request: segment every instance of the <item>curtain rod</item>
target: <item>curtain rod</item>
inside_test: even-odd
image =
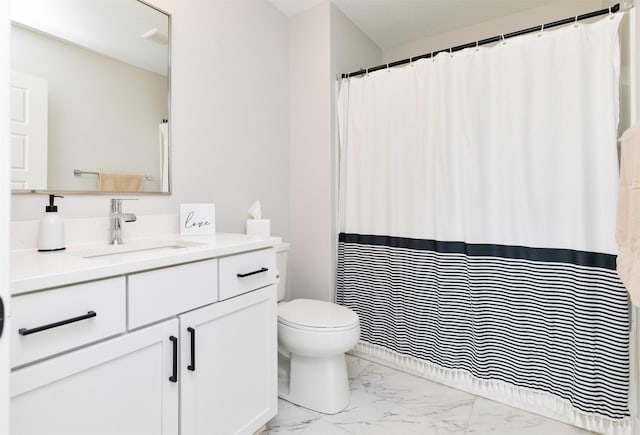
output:
[[[407,64],[420,59],[435,57],[437,54],[445,52],[449,53],[459,51],[465,49],[493,43],[506,39],[530,33],[538,32],[547,29],[568,24],[595,17],[620,11],[620,4],[618,3],[611,7],[580,15],[525,29],[492,37],[461,45],[428,53],[421,55],[372,67],[349,73],[344,73],[341,75],[342,79],[363,75],[371,72]]]

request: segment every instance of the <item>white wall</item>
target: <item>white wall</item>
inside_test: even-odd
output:
[[[14,25],[11,32],[11,70],[38,76],[48,81],[48,169],[46,186],[28,186],[32,189],[82,190],[97,190],[98,182],[96,175],[74,176],[73,170],[97,171],[149,175],[153,180],[142,183],[144,191],[158,192],[162,190],[161,167],[161,152],[158,129],[162,119],[168,118],[167,77],[117,60],[68,42]]]
[[[330,35],[331,41],[330,47],[331,53],[331,82],[335,88],[336,78],[339,74],[350,72],[371,66],[382,61],[382,50],[366,35],[345,15],[335,6],[331,5],[330,14],[330,27],[331,31]],[[335,109],[335,104],[332,104],[332,109]]]
[[[227,232],[244,232],[247,208],[257,199],[261,199],[264,215],[272,220],[272,234],[289,238],[288,97],[288,28],[286,18],[265,0],[180,0],[153,0],[153,4],[171,14],[173,35],[171,76],[172,80],[171,112],[172,158],[172,196],[140,196],[140,200],[126,204],[126,210],[142,215],[178,213],[180,202],[216,202],[216,230]],[[68,196],[58,201],[60,212],[67,218],[106,217],[109,212],[109,196],[90,195]],[[45,195],[13,195],[12,220],[40,219],[45,203]]]
[[[337,74],[381,61],[381,50],[372,42],[334,6],[327,1],[290,19],[290,94],[291,246],[289,261],[289,280],[290,296],[327,300],[333,300],[335,292],[335,257],[337,237],[336,218],[336,167],[334,94]]]
[[[329,78],[330,72],[330,6],[327,1],[291,18],[289,26],[290,50],[290,128],[290,153],[291,247],[289,253],[289,297],[329,300],[333,298],[332,253],[332,227],[331,132],[331,86]]]
[[[0,0],[0,205],[0,296],[4,302],[6,310],[9,302],[9,251],[10,247],[9,236],[10,203],[9,176],[9,71],[9,9],[7,0]],[[0,338],[0,435],[9,435],[9,336],[6,332]],[[5,331],[9,330],[5,322]]]

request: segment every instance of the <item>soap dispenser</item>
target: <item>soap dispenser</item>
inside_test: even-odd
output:
[[[54,198],[57,197],[61,198],[64,196],[56,195],[49,195],[49,205],[44,208],[46,212],[41,219],[39,230],[39,247],[38,251],[45,252],[65,250],[64,221],[57,212],[57,206],[54,205]]]

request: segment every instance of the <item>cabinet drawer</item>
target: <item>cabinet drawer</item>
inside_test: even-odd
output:
[[[276,272],[275,249],[265,249],[226,257],[219,259],[220,276],[219,285],[219,299],[222,300],[266,286],[275,283],[276,279]]]
[[[124,332],[126,328],[126,297],[124,276],[59,288],[28,295],[14,297],[12,301],[11,342],[11,367],[17,366]]]
[[[217,260],[213,259],[134,274],[128,276],[129,328],[132,329],[217,301]]]

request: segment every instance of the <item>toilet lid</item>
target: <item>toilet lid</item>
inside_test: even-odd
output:
[[[289,302],[279,304],[278,309],[278,319],[282,322],[294,326],[298,325],[302,327],[323,328],[339,328],[353,325],[359,323],[358,315],[353,311],[348,308],[335,304],[318,300],[300,299],[296,299]]]

